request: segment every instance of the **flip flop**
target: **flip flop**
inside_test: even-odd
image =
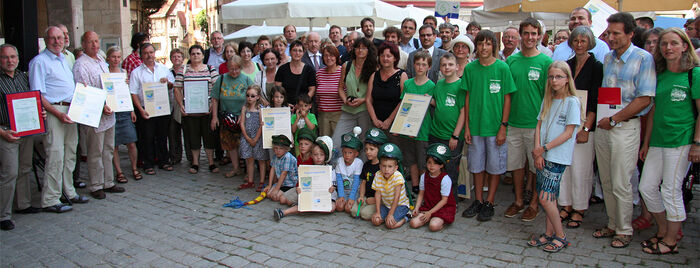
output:
[[[155,175],[156,173],[154,168],[148,168],[146,169],[145,170],[145,174],[148,175]]]

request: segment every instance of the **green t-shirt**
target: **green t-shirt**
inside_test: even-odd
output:
[[[404,89],[399,98],[403,99],[405,93],[409,93],[414,94],[423,95],[427,94],[432,96],[435,87],[435,83],[428,79],[427,82],[420,86],[416,85],[414,78],[410,78],[404,82]],[[430,132],[432,117],[429,109],[424,118],[420,129],[418,134],[414,139],[421,141],[428,141],[428,136]]]
[[[432,122],[429,134],[437,138],[444,140],[449,140],[453,133],[459,117],[460,111],[464,106],[466,93],[460,89],[461,79],[451,83],[446,83],[444,79],[440,79],[437,83],[433,92],[433,97],[436,103],[435,111],[436,117],[432,118]]]
[[[505,95],[515,92],[517,89],[514,84],[510,70],[507,64],[500,60],[496,60],[493,64],[486,66],[481,65],[478,59],[466,65],[462,79],[461,89],[469,93],[469,121],[470,135],[475,136],[489,137],[497,136],[502,120]],[[511,114],[519,112],[511,109]]]
[[[509,66],[517,91],[512,94],[511,99],[511,112],[509,119],[509,125],[520,128],[534,129],[538,122],[537,117],[539,113],[545,90],[548,69],[553,60],[550,57],[542,53],[532,57],[525,57],[521,51],[509,57],[506,62]]]
[[[366,98],[367,88],[368,84],[361,82],[359,77],[356,75],[355,68],[351,62],[347,64],[346,75],[345,79],[346,93],[348,97],[362,98]],[[365,102],[357,107],[353,107],[345,104],[342,105],[341,110],[348,113],[352,114],[356,114],[367,110]]]
[[[218,109],[232,113],[235,115],[240,115],[242,107],[245,105],[247,88],[251,85],[253,85],[253,81],[245,75],[240,75],[234,79],[230,74],[220,75],[214,85],[211,94],[211,98],[219,100],[219,104]]]
[[[672,148],[681,146],[691,144],[694,138],[695,122],[694,108],[695,104],[694,100],[700,98],[700,68],[694,68],[693,73],[693,78],[692,89],[689,88],[688,77],[688,72],[676,73],[667,70],[657,75],[657,84],[656,95],[654,99],[655,110],[652,131],[650,139],[650,146],[657,147]]]
[[[317,127],[318,125],[317,119],[315,115],[309,111],[308,116],[308,117],[312,124],[316,126]],[[298,148],[298,139],[297,134],[299,129],[302,129],[298,127],[296,132],[294,132],[294,142],[295,148]],[[296,112],[291,115],[291,122],[293,125],[296,120],[297,116]],[[299,122],[304,122],[304,126],[301,128],[306,128],[306,126],[305,122],[301,119],[300,118]],[[316,130],[313,132],[317,132],[317,129],[315,128]],[[298,155],[298,152],[296,152],[296,155]]]

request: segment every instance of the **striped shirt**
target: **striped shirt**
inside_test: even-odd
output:
[[[327,73],[326,68],[328,67],[323,67],[316,72],[316,79],[317,85],[316,94],[318,101],[318,107],[319,111],[328,112],[336,112],[341,111],[343,103],[339,95],[338,90],[339,80],[340,80],[342,68],[338,68],[334,73]]]
[[[381,193],[382,199],[382,203],[390,209],[394,200],[394,188],[400,185],[401,189],[399,199],[397,206],[409,206],[409,201],[406,195],[405,180],[401,173],[396,170],[389,180],[385,179],[381,171],[378,171],[372,183],[372,189]]]
[[[5,95],[8,94],[29,91],[29,86],[28,77],[27,73],[19,70],[15,70],[14,76],[12,78],[4,72],[0,72],[0,125],[5,126],[9,126],[9,113],[8,109]]]
[[[218,73],[214,67],[207,65],[202,65],[207,67],[201,70],[195,70],[191,68],[189,64],[185,67],[184,73],[181,71],[176,73],[174,85],[175,88],[183,88],[186,81],[197,81],[208,80],[209,89],[206,96],[211,96],[211,91],[215,82],[216,82],[218,77]]]
[[[602,87],[619,87],[621,90],[621,98],[623,107],[625,107],[636,98],[644,96],[654,97],[656,90],[656,76],[654,60],[651,54],[642,49],[630,44],[626,51],[618,59],[616,50],[612,50],[605,56],[604,67],[604,74]],[[638,116],[644,115],[651,109],[651,104],[638,114]]]

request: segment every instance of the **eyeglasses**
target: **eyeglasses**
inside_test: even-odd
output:
[[[258,96],[259,95],[251,95],[247,94],[245,95],[249,98],[254,98]]]
[[[561,37],[556,37],[556,40],[568,40],[568,37],[566,36],[559,36]]]
[[[555,80],[566,79],[567,77],[568,76],[556,75],[549,75],[548,78],[550,80]]]

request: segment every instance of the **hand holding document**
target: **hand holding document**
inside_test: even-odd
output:
[[[618,112],[623,108],[621,100],[621,89],[617,87],[600,87],[598,95],[598,102],[596,116],[596,123],[604,118],[609,117],[614,115]]]
[[[279,108],[262,108],[263,128],[262,132],[263,144],[263,148],[267,149],[272,148],[272,136],[277,135],[283,135],[287,136],[290,140],[294,140],[291,130],[291,115],[289,107],[283,107]]]
[[[71,103],[67,114],[74,122],[97,128],[101,118],[107,95],[106,91],[101,89],[77,83]]]
[[[301,165],[298,170],[299,180],[299,186],[301,189],[298,199],[298,208],[300,212],[314,211],[317,212],[330,212],[332,209],[331,193],[329,193],[329,189],[332,185],[332,167],[328,165]]]
[[[133,106],[129,89],[128,85],[126,83],[126,73],[103,73],[101,76],[102,87],[107,93],[106,104],[112,111],[117,112],[133,111]]]
[[[143,83],[142,87],[144,99],[144,107],[150,118],[161,116],[168,115],[170,114],[170,110],[168,93],[167,84],[163,83],[153,82],[155,83]]]
[[[29,91],[17,93],[6,94],[6,98],[9,115],[11,130],[17,132],[15,136],[20,137],[44,133],[45,129],[44,121],[41,115],[42,109],[39,91]]]
[[[209,113],[209,104],[208,100],[209,94],[209,80],[203,80],[199,81],[184,81],[184,105],[186,114]]]
[[[404,96],[397,114],[390,129],[390,133],[400,134],[413,137],[417,136],[419,132],[428,108],[430,104],[431,96],[406,93]]]

